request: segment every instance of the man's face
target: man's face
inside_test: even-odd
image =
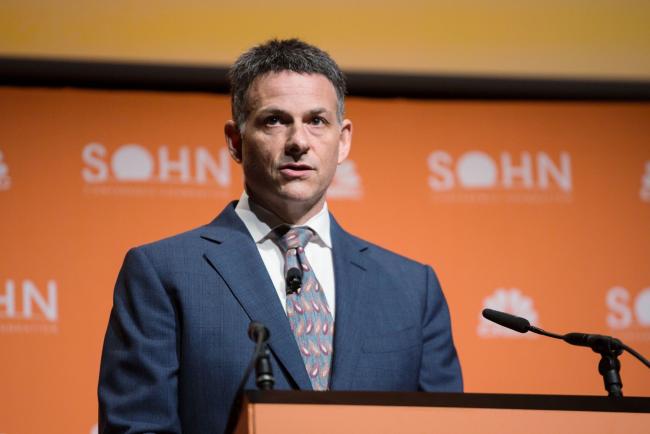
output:
[[[300,74],[288,71],[259,76],[250,87],[247,98],[250,112],[242,135],[231,120],[226,126],[226,134],[232,156],[242,164],[248,192],[254,200],[273,211],[278,212],[289,207],[302,207],[305,211],[320,210],[326,190],[331,182],[337,167],[348,155],[350,146],[352,125],[348,119],[340,123],[337,118],[337,96],[333,85],[325,76],[318,74]]]

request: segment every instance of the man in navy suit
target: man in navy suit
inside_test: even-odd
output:
[[[299,228],[309,231],[311,239],[302,249],[324,293],[323,303],[334,322],[333,351],[326,383],[329,390],[425,391],[462,391],[461,373],[451,334],[449,312],[437,279],[431,267],[412,261],[346,233],[329,213],[324,196],[338,166],[350,152],[352,123],[344,117],[345,82],[340,69],[326,53],[315,47],[295,40],[270,41],[243,54],[231,69],[233,119],[225,124],[225,136],[233,159],[242,165],[246,188],[239,201],[229,204],[212,223],[171,238],[129,250],[117,280],[112,310],[105,339],[99,383],[99,433],[222,433],[226,428],[234,398],[254,347],[246,333],[251,320],[263,323],[270,330],[269,347],[277,389],[312,390],[312,381],[287,316],[287,290],[283,251],[278,247],[277,228]],[[249,380],[246,388],[254,388],[253,380]]]

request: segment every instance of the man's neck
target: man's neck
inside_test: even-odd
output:
[[[288,224],[280,218],[280,217],[251,200],[246,191],[244,191],[241,196],[239,201],[235,207],[235,211],[244,223],[256,243],[262,241],[269,236],[270,231],[282,225]],[[330,218],[326,201],[320,212],[305,222],[297,225],[300,226],[308,226],[318,235],[311,240],[332,249],[330,229]]]
[[[251,210],[257,214],[254,207],[262,207],[266,212],[274,214],[281,222],[292,225],[302,225],[318,214],[323,209],[325,202],[324,196],[317,200],[314,204],[310,204],[303,202],[287,202],[276,204],[272,204],[261,201],[247,188]]]

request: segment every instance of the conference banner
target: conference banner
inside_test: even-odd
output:
[[[468,392],[606,395],[594,351],[539,336],[510,331],[481,318],[484,307],[524,316],[537,326],[558,333],[575,331],[613,335],[645,355],[650,356],[650,104],[622,102],[461,101],[348,98],[347,115],[354,124],[352,153],[339,168],[327,196],[330,209],[341,225],[354,234],[434,267],[450,305],[455,339]],[[240,197],[243,187],[240,167],[228,156],[222,127],[230,115],[228,96],[209,94],[0,87],[0,434],[95,433],[97,413],[96,392],[102,341],[112,303],[113,285],[127,249],[209,223],[227,203]],[[624,353],[621,373],[625,396],[650,396],[650,374],[640,362]]]

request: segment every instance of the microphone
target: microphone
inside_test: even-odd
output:
[[[269,353],[266,342],[270,335],[269,330],[262,324],[253,320],[250,324],[248,330],[248,337],[256,343],[256,348],[253,356],[253,360],[255,364],[256,384],[260,390],[272,390],[275,383],[270,362]]]
[[[531,326],[528,320],[524,318],[515,316],[507,313],[494,310],[490,309],[484,309],[482,313],[483,317],[502,326],[521,333],[525,333],[531,330]]]
[[[610,336],[595,334],[575,333],[568,333],[564,335],[560,335],[548,332],[531,325],[527,319],[503,312],[490,309],[484,309],[482,313],[483,317],[502,326],[521,333],[525,333],[529,331],[542,335],[562,340],[572,345],[592,348],[596,352],[601,352],[601,349],[608,351],[611,350],[615,351],[620,349],[624,349],[624,344],[619,340]]]
[[[286,278],[286,294],[289,295],[298,292],[301,287],[302,283],[303,272],[301,268],[293,267],[287,271]]]
[[[484,309],[482,313],[483,317],[502,326],[521,333],[532,332],[538,334],[562,340],[572,345],[588,347],[601,355],[601,361],[599,365],[599,372],[603,377],[606,389],[610,396],[618,397],[622,396],[622,382],[619,375],[620,363],[617,357],[625,350],[641,361],[645,365],[650,368],[650,362],[639,353],[614,337],[596,334],[574,333],[569,333],[562,335],[551,333],[531,325],[527,319],[491,309]]]
[[[248,335],[251,340],[256,343],[261,339],[264,343],[267,341],[269,336],[269,332],[267,328],[262,324],[258,322],[254,321],[250,323],[248,330]]]
[[[242,399],[245,385],[254,368],[256,373],[256,384],[259,389],[264,390],[272,390],[274,385],[274,379],[269,358],[269,352],[266,343],[270,335],[268,329],[261,323],[253,321],[249,324],[248,331],[248,337],[256,343],[255,348],[250,361],[239,383],[228,418],[225,432],[230,433],[234,432],[239,420]]]

